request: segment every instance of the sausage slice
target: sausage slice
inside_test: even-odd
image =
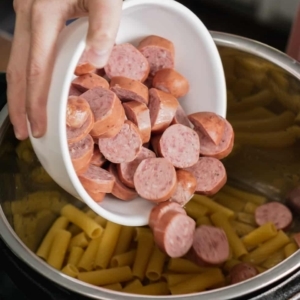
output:
[[[151,201],[158,202],[162,202],[167,200],[174,194],[176,187],[177,181],[176,176],[176,172],[174,166],[164,158],[149,158],[142,161],[138,166],[134,175],[134,185],[138,194],[143,198]]]
[[[167,128],[163,133],[159,141],[159,151],[162,157],[166,158],[169,161],[177,168],[185,168],[190,167],[196,164],[199,158],[200,152],[200,145],[199,138],[196,132],[190,128],[186,126],[179,124],[175,124]]]
[[[84,74],[75,78],[72,82],[72,86],[73,86],[78,90],[83,93],[90,89],[92,89],[96,87],[102,87],[107,89],[109,88],[109,84],[106,79],[94,73],[87,73],[89,74]]]
[[[91,111],[90,107],[87,101],[83,98],[74,96],[70,96],[68,99],[67,105],[66,118],[66,125],[72,128],[80,128],[85,122],[88,118]]]
[[[296,187],[292,191],[291,190],[287,196],[286,203],[294,212],[300,215],[300,187]]]
[[[230,270],[229,279],[230,277],[230,282],[231,284],[235,284],[246,280],[256,276],[257,274],[258,276],[258,270],[252,264],[246,263],[240,263],[236,265]]]
[[[264,225],[265,223],[272,222],[278,230],[282,230],[287,228],[292,222],[293,219],[291,211],[284,205],[278,202],[269,202],[267,203],[262,205],[258,207],[255,211],[255,219],[256,223],[260,226]]]
[[[70,89],[69,90],[69,96],[80,96],[82,93],[73,86],[71,85]]]
[[[176,112],[171,124],[180,124],[184,125],[188,127],[191,127],[191,124],[188,118],[188,117],[185,112],[181,106],[182,105],[178,105]]]
[[[102,202],[106,194],[106,193],[99,192],[95,192],[87,190],[86,190],[89,195],[94,201],[100,203],[98,202]]]
[[[191,167],[185,169],[192,173],[195,177],[197,181],[196,193],[206,195],[213,195],[217,193],[225,184],[227,180],[227,176],[226,171],[222,162],[217,159],[210,157],[200,157],[197,163]]]
[[[102,153],[101,153],[97,144],[98,144],[98,140],[96,145],[95,143],[94,145],[94,149],[92,157],[90,163],[95,166],[102,167],[103,165],[106,161],[106,160]]]

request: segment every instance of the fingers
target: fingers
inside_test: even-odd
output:
[[[89,26],[87,38],[87,42],[86,53],[88,62],[98,68],[102,68],[106,64],[112,50],[118,30],[121,15],[122,7],[122,0],[86,0],[85,4],[89,13]]]
[[[22,0],[20,1],[15,1],[16,20],[14,36],[7,71],[7,91],[8,107],[10,119],[13,126],[16,138],[22,140],[27,138],[28,134],[26,116],[26,109],[25,105],[26,99],[26,69],[28,60],[30,43],[30,9],[33,1]],[[18,6],[17,2],[22,3]]]
[[[36,0],[32,6],[31,23],[31,43],[27,73],[27,99],[26,106],[27,114],[30,124],[32,135],[37,138],[43,136],[46,130],[47,122],[46,108],[47,98],[53,67],[56,43],[59,33],[64,25],[64,19],[61,13],[58,1]]]

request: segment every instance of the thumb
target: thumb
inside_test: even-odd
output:
[[[122,0],[87,0],[87,6],[89,13],[89,27],[87,36],[86,55],[88,62],[97,68],[103,68],[106,64],[110,55],[111,51],[113,47],[118,30],[120,21],[122,8]]]

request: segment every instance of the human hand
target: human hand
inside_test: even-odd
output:
[[[7,70],[7,94],[9,115],[17,138],[21,140],[28,138],[26,115],[28,118],[33,136],[37,138],[42,137],[46,130],[47,123],[46,108],[47,98],[51,77],[56,48],[56,43],[59,33],[64,27],[67,20],[84,16],[89,16],[89,26],[85,54],[88,62],[98,68],[102,68],[107,62],[117,34],[122,7],[122,0],[14,0],[14,7],[16,14],[16,22],[13,43]]]

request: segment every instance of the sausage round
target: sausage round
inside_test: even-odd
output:
[[[101,153],[97,144],[95,144],[94,147],[94,149],[92,157],[90,163],[91,164],[95,166],[101,167],[106,161],[106,160],[102,153]],[[98,141],[97,142],[98,144]]]
[[[288,193],[286,201],[287,206],[289,206],[295,213],[300,215],[300,187],[297,187]]]
[[[109,172],[105,170],[100,167],[90,164],[85,172],[79,175],[79,179],[82,184],[86,190],[94,192],[111,193],[114,185],[115,179],[113,175]]]
[[[231,284],[235,284],[246,280],[256,276],[257,274],[258,276],[258,270],[252,265],[248,263],[240,263],[236,265],[230,270],[229,279],[230,277],[230,282]]]
[[[85,122],[89,116],[91,110],[89,105],[87,101],[83,98],[78,97],[74,96],[70,96],[68,99],[67,105],[66,116],[66,125],[72,128],[80,128]]]
[[[291,211],[284,205],[278,202],[269,202],[259,206],[255,211],[255,220],[258,226],[261,226],[265,224],[265,223],[272,222],[278,230],[282,230],[287,228],[292,222],[293,219]]]
[[[177,168],[185,168],[190,167],[196,164],[199,158],[200,152],[200,145],[199,138],[196,132],[190,128],[186,126],[179,124],[175,124],[167,128],[163,133],[159,141],[159,151],[162,157],[166,158],[169,161]]]
[[[149,109],[148,108],[145,104],[136,102],[137,101],[128,101],[130,102],[123,103],[123,105],[127,119],[134,123],[138,128],[140,132],[143,144],[149,142],[151,135],[151,125]]]
[[[93,154],[94,144],[92,137],[88,134],[85,138],[77,142],[68,145],[70,156],[76,173],[79,174],[85,171],[88,167],[88,166]]]
[[[188,127],[191,127],[191,124],[188,118],[188,117],[185,112],[181,106],[182,105],[178,105],[176,112],[171,124],[180,124],[184,125]]]
[[[227,180],[227,176],[226,171],[222,162],[217,159],[210,157],[200,157],[197,163],[191,167],[185,169],[192,173],[195,177],[197,181],[196,193],[206,195],[213,195],[217,193],[225,184]]]
[[[133,100],[147,105],[149,96],[148,93],[148,88],[144,84],[139,81],[124,77],[118,76],[117,77],[113,77],[110,82],[110,87],[112,91],[116,93],[120,100],[125,101]]]
[[[79,76],[72,81],[72,86],[73,86],[78,90],[83,93],[90,89],[92,89],[96,87],[102,87],[107,89],[109,88],[109,84],[106,79],[94,73],[87,73],[89,74],[84,74],[80,76]]]
[[[80,96],[82,93],[73,86],[71,84],[69,91],[69,96]]]
[[[90,64],[85,62],[80,62],[76,67],[74,73],[77,76],[83,75],[85,74],[92,73],[96,71],[96,68]]]
[[[161,69],[170,68],[174,68],[175,51],[174,44],[169,40],[159,36],[151,35],[141,40],[137,48],[147,59],[149,63],[150,67],[150,74],[154,77],[155,73]]]
[[[90,131],[91,131],[94,125],[94,118],[93,114],[91,110],[88,110],[88,116],[86,120],[81,127],[77,128],[66,126],[67,134],[67,138],[68,144],[76,143],[77,142],[81,140],[88,135]]]
[[[89,195],[94,201],[100,203],[98,202],[102,202],[106,194],[107,193],[98,192],[94,192],[86,190],[86,191]]]
[[[174,258],[181,257],[187,253],[192,245],[193,241],[193,237],[195,229],[195,221],[191,218],[185,214],[174,211],[168,211],[161,217],[155,226],[153,230],[154,238],[155,242],[160,250],[167,254],[169,257]]]
[[[224,135],[225,125],[225,120],[216,114],[211,112],[196,112],[198,113],[190,114],[188,117],[191,122],[194,126],[195,129],[201,132],[212,141],[215,145],[219,145]]]
[[[152,135],[151,137],[151,141],[150,143],[153,150],[158,157],[160,155],[159,146],[159,142],[162,135],[160,134],[156,134],[158,135]]]
[[[144,147],[142,147],[140,152],[136,158],[132,161],[128,163],[119,163],[117,167],[120,180],[127,186],[131,188],[135,188],[133,179],[135,172],[138,166],[141,162],[143,160],[148,158],[152,158],[156,157],[155,153],[152,151]]]
[[[117,198],[124,201],[129,201],[134,199],[138,196],[137,192],[133,189],[129,188],[123,184],[119,178],[117,170],[116,165],[115,165],[111,163],[108,168],[108,170],[115,178],[115,182],[113,187],[112,194]]]
[[[149,227],[153,230],[158,222],[164,214],[170,211],[186,214],[186,212],[182,207],[182,206],[175,202],[167,201],[163,202],[162,202],[153,207],[153,208],[151,211],[149,218]]]
[[[168,93],[172,94],[175,98],[179,98],[184,96],[188,93],[189,89],[189,84],[186,78],[172,68],[167,68],[157,71],[153,79],[152,86],[155,88],[165,92]]]
[[[162,202],[167,200],[174,194],[176,187],[177,182],[176,177],[176,172],[174,166],[164,158],[149,158],[142,161],[137,168],[134,177],[134,185],[138,194],[143,198],[150,201],[158,202]]]
[[[111,79],[114,77],[119,76],[125,77],[144,82],[148,76],[150,68],[148,61],[134,46],[128,43],[123,44],[115,45],[112,51],[109,59],[107,64],[104,69],[107,76]]]
[[[225,127],[223,135],[221,140],[219,144],[217,145],[213,143],[211,139],[198,130],[194,129],[198,134],[200,139],[201,148],[200,149],[200,154],[204,156],[213,157],[218,159],[222,159],[228,156],[231,152],[233,148],[234,142],[234,133],[233,129],[231,125],[228,121],[224,119],[225,123]]]
[[[98,141],[99,148],[101,152],[105,157],[108,161],[115,163],[124,163],[133,161],[137,157],[141,150],[142,144],[142,140],[138,128],[130,121],[126,120],[123,125],[119,133],[115,136],[111,138],[99,138],[99,143]]]
[[[96,87],[82,94],[81,97],[87,100],[94,115],[95,122],[91,132],[91,136],[92,135],[96,137],[102,135],[107,132],[115,126],[116,121],[124,115],[124,110],[120,101],[117,97],[112,91],[105,89],[101,87]]]
[[[170,94],[164,92],[156,89],[152,87],[149,91],[149,105],[150,115],[152,130],[153,133],[163,132],[171,123],[174,117],[179,104],[176,98]]]
[[[182,206],[189,202],[189,201],[192,197],[194,194],[196,189],[197,181],[194,175],[191,173],[185,170],[178,170],[176,171],[177,181],[177,186],[175,192],[171,198],[170,197],[170,201],[172,201],[176,202]]]
[[[193,243],[192,247],[195,255],[196,255],[196,260],[199,265],[218,265],[224,263],[228,259],[230,252],[228,240],[226,234],[223,229],[207,225],[202,225],[197,227],[194,234]]]

